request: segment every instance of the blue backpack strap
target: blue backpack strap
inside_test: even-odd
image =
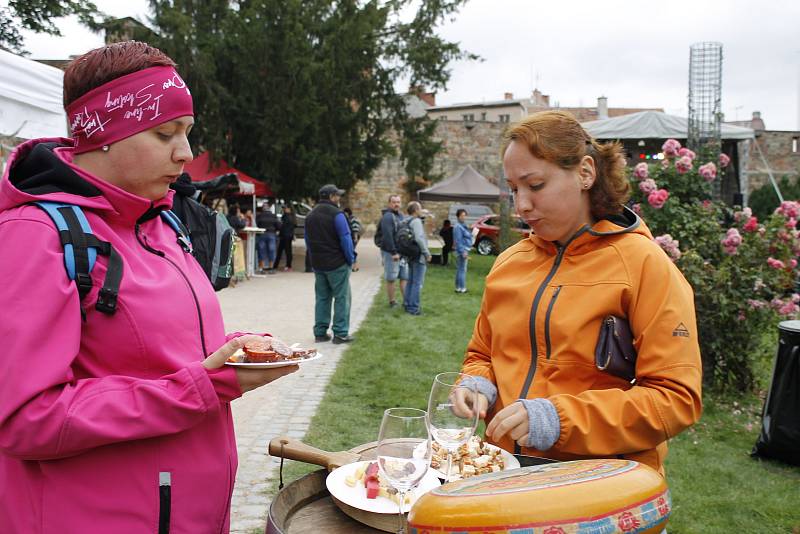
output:
[[[193,252],[189,231],[176,214],[170,210],[165,210],[160,213],[162,218],[175,232],[177,236],[177,240],[184,252],[189,253]]]
[[[90,274],[96,263],[97,254],[108,256],[109,260],[103,286],[98,294],[98,298],[95,307],[100,312],[111,315],[116,311],[118,293],[123,271],[123,264],[120,256],[108,242],[100,241],[92,232],[91,227],[81,208],[75,205],[46,201],[33,203],[48,213],[58,229],[61,243],[64,249],[64,262],[69,279],[75,281],[81,303],[94,286]],[[85,311],[81,308],[82,316],[85,320]]]
[[[92,281],[89,275],[93,268],[96,261],[97,249],[89,246],[86,236],[92,234],[91,228],[82,210],[77,206],[68,204],[45,201],[34,202],[50,216],[59,232],[61,243],[64,249],[64,262],[69,279],[75,281],[78,287],[81,301],[92,288]]]

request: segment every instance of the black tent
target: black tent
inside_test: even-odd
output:
[[[418,199],[422,201],[445,201],[487,203],[495,203],[499,201],[500,189],[476,171],[471,165],[467,165],[457,174],[428,188],[418,191]]]

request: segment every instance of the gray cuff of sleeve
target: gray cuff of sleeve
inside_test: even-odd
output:
[[[484,395],[488,401],[488,409],[491,409],[495,404],[497,397],[497,387],[490,381],[483,377],[470,376],[469,380],[475,381],[478,392]]]
[[[522,403],[528,413],[529,421],[529,432],[527,446],[542,451],[548,450],[557,442],[560,436],[560,420],[554,405],[551,401],[541,398],[535,399],[520,399],[517,401]]]

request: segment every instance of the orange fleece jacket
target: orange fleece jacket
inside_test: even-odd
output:
[[[692,288],[655,241],[641,219],[626,209],[623,215],[580,228],[563,248],[533,235],[500,254],[487,278],[482,304],[465,357],[463,372],[491,380],[498,388],[497,401],[487,416],[487,423],[496,412],[521,398],[546,398],[554,404],[560,420],[560,437],[547,452],[522,447],[521,453],[565,460],[598,457],[623,457],[645,463],[662,473],[668,440],[698,420],[701,413],[701,367]],[[610,314],[628,318],[638,355],[635,385],[597,369],[594,360],[595,347],[603,318]],[[514,443],[507,435],[496,444],[509,451],[514,451]]]

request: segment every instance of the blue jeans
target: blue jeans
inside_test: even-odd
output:
[[[456,264],[457,268],[455,280],[455,285],[457,290],[466,289],[466,277],[467,265],[468,259],[458,252],[456,255]]]
[[[272,232],[266,232],[268,233],[260,234],[257,238],[256,245],[259,264],[267,263],[267,268],[271,268],[276,256],[277,235]]]
[[[351,296],[349,280],[351,270],[351,266],[346,263],[338,268],[327,272],[315,272],[315,321],[313,330],[315,336],[324,336],[331,325],[331,304],[333,304],[333,318],[332,329],[335,336],[346,337],[349,333],[349,327]]]
[[[421,312],[420,299],[421,292],[427,267],[427,263],[422,263],[419,261],[409,261],[409,278],[405,289],[404,300],[404,307],[407,312],[414,314],[418,314]]]

